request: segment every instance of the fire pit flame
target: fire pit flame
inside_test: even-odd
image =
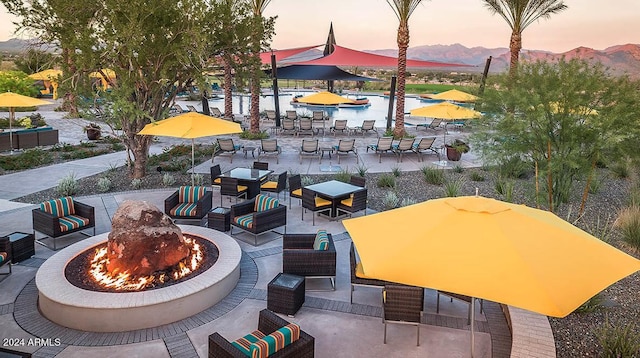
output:
[[[107,254],[108,250],[106,246],[95,250],[95,254],[91,261],[89,272],[91,277],[99,284],[104,287],[126,291],[138,291],[153,285],[154,282],[163,283],[168,280],[165,273],[161,273],[156,276],[152,275],[137,277],[133,277],[128,271],[111,273],[107,269],[108,259]],[[204,258],[202,247],[191,238],[185,236],[184,239],[186,244],[191,247],[189,256],[175,266],[170,274],[173,279],[177,280],[182,278],[197,270]]]

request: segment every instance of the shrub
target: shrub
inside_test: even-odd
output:
[[[589,193],[593,194],[597,194],[602,186],[603,182],[603,180],[595,173],[594,173],[589,184]]]
[[[142,180],[138,178],[134,178],[136,179],[132,179],[131,183],[131,187],[137,190],[141,188],[142,186]]]
[[[106,177],[102,177],[98,180],[97,187],[98,191],[103,193],[109,191],[111,188],[112,183],[110,179]]]
[[[391,191],[387,191],[389,192],[386,192],[382,200],[382,204],[385,210],[389,210],[397,208],[400,204],[400,200],[395,192]]]
[[[53,160],[52,154],[39,148],[32,148],[34,149],[29,149],[19,154],[0,156],[0,167],[6,170],[22,170],[29,169],[51,163]]]
[[[75,175],[71,173],[60,180],[56,188],[57,193],[62,196],[70,196],[76,194],[78,190],[78,184]]]
[[[444,183],[445,179],[444,171],[441,170],[436,168],[426,167],[426,166],[421,168],[421,171],[426,182],[433,185],[441,185]]]
[[[192,174],[192,177],[194,185],[198,186],[202,186],[204,183],[204,176],[201,174]]]
[[[261,131],[257,133],[253,133],[249,131],[246,130],[239,134],[240,138],[244,139],[253,140],[264,139],[269,138],[269,134],[265,131]]]
[[[391,188],[395,188],[396,183],[395,178],[392,174],[386,173],[380,176],[377,181],[377,186],[381,188],[387,187]]]
[[[334,179],[343,182],[348,183],[352,174],[351,173],[349,170],[342,169],[334,175]]]
[[[619,213],[614,225],[619,229],[623,240],[638,251],[640,251],[640,207],[636,206],[631,206],[622,209]]]
[[[400,177],[401,173],[401,169],[398,167],[396,166],[391,169],[391,173],[396,177]]]
[[[117,152],[120,151],[124,151],[126,148],[127,147],[123,144],[118,142],[116,143],[112,143],[111,146],[112,150]]]
[[[464,179],[460,178],[455,178],[457,179],[447,180],[444,184],[444,190],[445,196],[450,197],[455,197],[459,196],[461,191],[464,184]]]
[[[471,172],[470,177],[471,180],[477,182],[481,182],[485,181],[485,177],[480,173],[475,171],[473,172]]]
[[[602,327],[595,332],[599,343],[602,349],[601,357],[608,358],[614,358],[637,357],[640,352],[640,336],[634,324],[629,324],[622,326],[611,324],[608,317]]]
[[[311,185],[314,183],[313,178],[309,176],[301,176],[301,182],[302,186],[306,186]]]
[[[622,179],[627,178],[630,176],[630,169],[628,163],[625,161],[620,161],[611,166],[610,169],[616,178]]]
[[[574,312],[579,313],[590,313],[594,312],[600,308],[601,307],[604,300],[600,292],[592,297],[576,309]]]
[[[171,174],[169,173],[165,173],[162,178],[162,184],[166,187],[172,186],[176,181],[175,177]]]
[[[417,203],[417,200],[412,198],[403,198],[399,206],[402,207],[412,205]]]
[[[359,176],[363,177],[365,176],[368,169],[367,167],[361,164],[357,167],[357,172]]]
[[[452,170],[454,171],[452,172],[458,173],[462,173],[464,170],[462,166],[458,165],[456,165]]]
[[[527,162],[517,157],[513,157],[502,162],[499,166],[499,173],[502,177],[516,179],[524,179],[528,177],[532,169],[530,163]]]

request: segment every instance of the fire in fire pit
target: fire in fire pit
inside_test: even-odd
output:
[[[142,201],[125,201],[115,213],[112,223],[112,230],[109,234],[107,243],[80,254],[69,263],[65,269],[65,274],[71,283],[82,288],[110,292],[135,291],[164,287],[177,282],[182,279],[210,268],[217,259],[218,254],[216,246],[208,241],[193,235],[183,235],[180,229],[167,216],[154,206]]]

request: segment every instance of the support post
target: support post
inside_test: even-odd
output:
[[[392,125],[391,125],[394,109],[393,111],[395,97],[396,85],[397,76],[392,76],[391,79],[391,85],[389,97],[389,104],[388,109],[386,129],[387,131],[391,130]]]
[[[279,97],[278,80],[277,75],[276,56],[272,51],[271,57],[272,77],[273,82],[274,100],[274,106],[276,119],[275,120],[275,124],[276,128],[280,127],[281,123],[280,122],[280,116]]]

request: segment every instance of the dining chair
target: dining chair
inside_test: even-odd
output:
[[[421,318],[423,314],[424,294],[424,289],[420,287],[386,284],[382,294],[383,308],[384,337],[383,341],[386,345],[387,327],[387,323],[415,325],[417,328],[417,346],[420,346],[420,332]]]
[[[248,187],[243,185],[238,184],[238,178],[222,177],[221,176],[220,199],[220,206],[222,206],[223,196],[234,196],[236,199],[236,203],[238,202],[238,198],[241,197],[247,198],[248,192]]]
[[[314,227],[315,225],[315,212],[329,211],[329,213],[332,209],[332,202],[323,198],[317,196],[317,194],[312,190],[302,187],[302,207],[303,205],[302,214],[302,221],[304,221],[304,213],[305,209],[312,211],[312,221]]]
[[[289,207],[291,207],[291,198],[297,198],[301,200],[302,200],[302,191],[301,176],[300,174],[296,174],[289,177]]]
[[[220,177],[222,173],[221,168],[219,164],[217,164],[210,167],[210,169],[211,183],[212,187],[216,187],[220,188],[221,183],[221,179]]]
[[[268,162],[264,162],[254,161],[252,167],[252,169],[267,170],[268,170],[269,164]]]
[[[279,199],[279,194],[286,189],[287,175],[287,171],[281,173],[277,176],[277,180],[272,180],[264,182],[260,187],[261,191],[268,192],[272,192],[277,194],[277,198]]]

